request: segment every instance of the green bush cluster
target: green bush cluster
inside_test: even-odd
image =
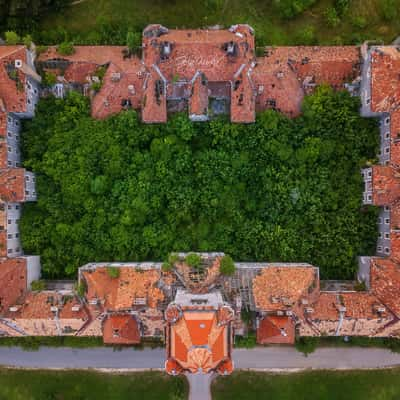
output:
[[[38,203],[25,204],[20,224],[22,242],[26,253],[41,254],[44,277],[75,277],[78,267],[88,262],[102,261],[163,260],[169,251],[223,251],[235,260],[310,262],[320,268],[322,278],[353,279],[357,266],[356,256],[371,254],[374,250],[377,234],[377,209],[370,207],[361,207],[362,183],[360,168],[375,157],[379,135],[376,121],[359,117],[359,101],[345,92],[334,92],[322,86],[314,95],[305,98],[302,117],[291,119],[271,110],[259,114],[255,123],[250,125],[232,124],[227,119],[219,119],[206,123],[191,123],[186,114],[173,115],[165,125],[143,125],[134,111],[126,111],[105,120],[90,119],[88,100],[74,92],[65,99],[43,99],[39,104],[35,119],[24,124],[22,147],[25,166],[37,174]]]

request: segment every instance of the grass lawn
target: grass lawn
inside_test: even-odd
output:
[[[85,371],[48,371],[0,369],[0,400],[109,400],[124,400],[129,399],[136,400],[182,400],[187,398],[188,389],[186,379],[181,377],[172,377],[160,372],[154,372],[123,374],[103,374]]]
[[[266,400],[346,400],[396,400],[400,398],[400,368],[395,369],[358,371],[314,371],[291,374],[277,374],[246,372],[237,372],[228,377],[220,377],[215,380],[212,387],[213,400],[227,399],[234,400],[245,400],[249,399]]]
[[[335,22],[334,26],[327,21],[326,10],[334,5],[335,0],[318,0],[314,6],[292,19],[288,20],[281,17],[272,0],[199,0],[193,1],[177,0],[86,0],[79,4],[71,6],[61,13],[49,14],[42,22],[39,28],[45,30],[64,29],[74,37],[78,35],[86,40],[89,35],[93,35],[100,21],[129,27],[134,30],[139,31],[149,23],[161,23],[170,28],[181,27],[196,28],[218,24],[226,26],[236,23],[248,23],[255,28],[258,44],[284,45],[289,44],[322,44],[359,43],[366,39],[377,39],[390,43],[400,32],[400,16],[384,17],[382,3],[386,0],[351,0],[349,10]],[[395,8],[400,9],[400,0],[391,0]]]

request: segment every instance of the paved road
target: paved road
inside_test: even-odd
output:
[[[165,353],[165,349],[151,349],[141,350],[125,349],[116,352],[111,348],[74,349],[68,348],[41,348],[37,351],[25,351],[16,347],[0,347],[0,365],[34,368],[99,368],[122,369],[158,369],[163,368]],[[244,349],[238,349],[234,351],[235,368],[249,369],[286,369],[309,368],[375,368],[389,366],[400,365],[400,354],[392,353],[388,350],[368,348],[320,348],[306,358],[292,347],[267,347],[248,350]]]
[[[234,360],[236,368],[247,369],[291,369],[304,368],[327,369],[375,368],[400,365],[400,354],[391,352],[390,350],[375,348],[320,348],[306,357],[301,353],[292,347],[268,347],[249,350],[241,349],[234,350]]]

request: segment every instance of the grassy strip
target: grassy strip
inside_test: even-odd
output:
[[[25,399],[30,400],[116,400],[130,399],[151,400],[182,400],[187,398],[188,387],[185,377],[171,377],[161,372],[152,372],[128,374],[103,374],[95,372],[81,371],[76,370],[72,371],[42,371],[0,369],[0,399],[15,400]]]
[[[212,388],[213,400],[228,399],[233,400],[262,399],[275,400],[349,400],[364,400],[368,399],[379,400],[393,400],[400,399],[399,368],[382,370],[354,371],[313,371],[291,374],[277,374],[246,372],[237,372],[227,377],[218,377],[213,383]]]
[[[6,346],[8,347],[17,346],[27,350],[38,350],[41,346],[54,347],[86,348],[105,347],[102,337],[87,337],[65,336],[43,337],[31,337],[6,337],[0,338],[0,346]],[[140,345],[129,346],[134,349],[139,350],[146,348],[152,348],[163,347],[164,345],[161,339],[155,338],[145,338]],[[112,346],[115,349],[121,349],[128,346]]]

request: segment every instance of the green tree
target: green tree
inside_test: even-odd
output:
[[[19,43],[20,43],[21,40],[19,36],[16,32],[12,31],[8,31],[6,32],[5,33],[5,38],[7,45],[15,45]]]
[[[226,255],[222,257],[220,263],[220,272],[224,275],[233,275],[235,272],[235,265],[233,259],[228,255]]]

